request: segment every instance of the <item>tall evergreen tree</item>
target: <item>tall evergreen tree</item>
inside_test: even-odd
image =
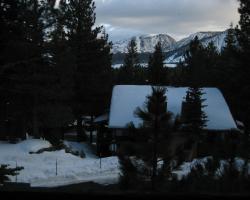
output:
[[[71,104],[73,97],[73,86],[74,82],[73,77],[75,71],[75,67],[72,63],[74,58],[70,49],[67,38],[66,38],[64,9],[66,5],[62,4],[59,8],[55,8],[52,5],[50,8],[49,16],[53,30],[47,36],[48,40],[46,43],[46,47],[48,50],[48,54],[50,55],[48,59],[48,63],[51,68],[51,74],[53,81],[51,85],[49,98],[43,108],[47,113],[47,117],[42,120],[45,131],[46,137],[54,142],[58,142],[61,137],[63,140],[63,130],[68,124],[72,122],[74,118],[72,113]]]
[[[25,76],[25,80],[24,82],[26,85],[28,93],[32,100],[32,109],[30,115],[32,117],[31,121],[32,125],[32,132],[35,137],[40,137],[41,132],[40,131],[43,125],[42,120],[47,117],[47,112],[43,109],[51,95],[51,85],[53,85],[53,79],[52,70],[49,65],[47,55],[47,51],[45,47],[45,42],[47,23],[46,19],[47,15],[47,6],[52,6],[45,0],[42,1],[24,1],[22,7],[23,5],[23,15],[25,22],[24,26],[25,36],[25,46],[27,53],[28,58],[32,60],[27,63],[26,67],[22,72]]]
[[[135,39],[132,39],[129,43],[127,47],[127,52],[124,59],[124,63],[119,70],[118,79],[118,84],[136,84],[137,82],[137,71],[139,67],[140,69],[139,59],[138,55],[136,42]]]
[[[8,167],[10,166],[6,165],[0,165],[0,187],[5,181],[9,181],[9,177],[7,176],[13,176],[18,175],[18,171],[23,170],[21,169],[25,169],[23,167],[9,168]]]
[[[222,52],[225,53],[233,53],[234,55],[235,51],[237,51],[238,50],[236,45],[237,45],[236,35],[236,31],[234,27],[233,28],[233,23],[231,23],[229,29],[227,31],[227,35],[225,40],[226,46],[224,47]]]
[[[186,51],[184,64],[185,62],[185,67],[181,69],[187,68],[183,71],[184,76],[183,79],[185,79],[186,85],[190,86],[209,87],[215,87],[217,86],[220,79],[220,76],[218,75],[219,67],[219,61],[220,55],[217,48],[216,47],[213,42],[211,42],[206,46],[201,43],[197,36],[191,42],[187,51]]]
[[[187,74],[187,78],[186,82],[187,82],[189,86],[192,85],[201,85],[201,82],[203,82],[202,75],[203,73],[204,75],[205,56],[204,49],[197,36],[191,42],[188,50],[185,55],[185,59]]]
[[[218,75],[218,64],[220,56],[220,55],[215,45],[214,46],[214,42],[210,42],[205,48],[204,46],[204,59],[203,61],[204,67],[205,68],[200,71],[204,74],[201,74],[201,78],[203,81],[203,86],[210,87],[216,87],[218,84],[218,80],[220,80],[220,78]]]
[[[237,102],[239,97],[234,94],[238,93],[241,87],[240,82],[241,77],[241,73],[239,55],[239,51],[238,44],[236,36],[236,31],[234,27],[233,29],[233,24],[231,24],[229,30],[228,28],[227,35],[225,41],[226,45],[225,46],[222,50],[219,63],[217,68],[218,68],[217,74],[218,86],[222,91],[226,99],[229,104],[232,111],[235,115],[235,117],[239,118],[240,116],[240,111],[239,113],[240,108],[238,103]]]
[[[162,50],[161,44],[159,41],[158,43],[155,47],[155,50],[152,56],[149,57],[148,68],[148,75],[149,83],[152,85],[164,85],[168,84],[166,67],[165,69],[164,66],[164,56]]]
[[[12,120],[12,111],[13,103],[12,99],[13,93],[13,87],[11,84],[12,82],[8,75],[13,68],[14,65],[22,59],[21,48],[20,41],[23,37],[22,24],[18,22],[20,22],[20,15],[19,8],[20,10],[20,5],[18,1],[12,1],[2,0],[0,3],[0,24],[1,26],[0,33],[0,90],[2,94],[0,98],[1,104],[1,121],[0,125],[1,129],[1,135],[4,131],[6,135],[2,135],[2,139],[8,137],[10,133],[10,128],[14,126],[13,124],[10,124]]]
[[[249,135],[250,125],[250,106],[249,102],[250,94],[250,81],[249,83],[250,69],[249,67],[250,59],[249,57],[250,53],[250,2],[246,0],[239,0],[240,4],[239,12],[240,14],[239,28],[238,26],[236,33],[238,43],[239,41],[240,53],[240,66],[240,79],[238,80],[240,84],[240,101],[239,103],[240,107],[241,117],[245,124],[246,130],[246,131]]]
[[[11,119],[16,121],[21,118],[22,124],[27,128],[29,120],[32,127],[33,131],[30,131],[37,137],[39,137],[39,106],[45,99],[50,78],[48,74],[49,68],[46,64],[46,53],[44,47],[45,25],[45,14],[47,5],[48,5],[46,1],[14,1],[16,6],[10,7],[10,12],[14,14],[15,18],[13,21],[14,29],[13,35],[16,39],[6,45],[6,52],[11,51],[11,57],[3,69],[3,86],[8,92],[7,102],[9,102],[8,106],[12,111],[13,115]],[[23,127],[21,132],[25,133],[25,128]],[[12,45],[15,40],[15,46]],[[11,127],[15,126],[13,123]]]
[[[107,35],[102,31],[102,27],[98,27],[94,28],[96,16],[95,15],[95,3],[91,0],[82,1],[78,0],[72,0],[68,1],[61,1],[66,3],[65,17],[66,15],[66,27],[68,31],[69,44],[74,56],[74,63],[76,67],[74,78],[75,81],[74,86],[74,96],[75,102],[73,107],[74,113],[77,119],[77,128],[78,136],[83,136],[82,121],[82,115],[89,115],[93,116],[101,113],[104,109],[106,105],[109,94],[110,85],[109,80],[110,80],[111,62],[111,56],[110,52],[111,44],[107,42],[108,38]],[[101,33],[102,37],[99,37]]]
[[[195,87],[190,87],[187,92],[185,100],[182,105],[182,122],[184,125],[184,129],[188,132],[190,133],[190,140],[194,145],[196,151],[199,140],[201,139],[201,134],[206,126],[207,118],[207,117],[203,109],[206,105],[202,104],[207,100],[202,98],[203,93],[201,88]]]
[[[142,109],[138,107],[135,113],[136,116],[143,120],[143,128],[149,129],[150,130],[152,134],[151,136],[153,145],[152,160],[152,175],[151,179],[152,183],[152,189],[156,189],[157,167],[158,160],[159,156],[158,148],[160,137],[161,139],[162,135],[166,136],[164,137],[169,136],[169,122],[171,118],[171,113],[167,111],[167,98],[165,94],[166,93],[166,89],[162,87],[152,87],[152,95],[151,95],[147,97],[147,101],[145,103],[145,108]]]

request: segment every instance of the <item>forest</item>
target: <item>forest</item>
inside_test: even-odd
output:
[[[185,55],[184,61],[178,63],[176,68],[164,67],[165,54],[162,50],[160,42],[156,45],[154,53],[147,55],[138,55],[135,41],[131,40],[127,48],[127,55],[119,55],[124,57],[124,63],[121,67],[116,69],[112,68],[112,44],[104,28],[96,26],[95,4],[93,0],[61,0],[59,7],[55,7],[55,0],[0,0],[0,111],[0,139],[15,143],[18,138],[25,139],[27,133],[37,138],[44,138],[54,144],[58,144],[71,124],[77,123],[75,127],[79,141],[86,141],[85,128],[83,124],[83,116],[90,116],[91,120],[109,110],[113,86],[118,85],[154,85],[152,95],[146,99],[146,110],[139,108],[135,111],[136,115],[145,122],[145,126],[140,130],[135,130],[132,124],[129,130],[139,134],[132,140],[139,141],[137,145],[132,145],[125,151],[121,151],[119,156],[124,174],[121,179],[121,187],[126,189],[133,188],[145,189],[149,187],[127,158],[129,150],[140,157],[148,151],[147,157],[143,158],[145,162],[153,162],[152,186],[154,190],[159,183],[159,190],[166,187],[171,191],[187,190],[192,191],[198,190],[229,191],[234,184],[239,185],[233,189],[239,191],[249,188],[249,175],[237,174],[234,169],[229,167],[224,176],[215,183],[211,178],[216,171],[220,159],[229,157],[231,163],[236,156],[242,157],[245,161],[249,161],[250,107],[250,15],[250,0],[239,0],[240,21],[237,26],[230,25],[226,39],[226,46],[219,53],[212,42],[205,48],[196,36],[191,43]],[[190,174],[188,178],[180,182],[174,182],[162,181],[169,177],[168,153],[161,153],[165,164],[161,175],[157,173],[157,156],[159,145],[157,141],[162,137],[162,141],[169,140],[168,135],[161,135],[163,131],[170,133],[181,127],[180,123],[184,126],[183,130],[190,135],[189,141],[192,145],[199,146],[199,141],[205,141],[197,155],[207,156],[212,154],[217,158],[207,163],[208,175],[201,175],[203,168],[199,167]],[[244,134],[239,136],[232,133],[222,141],[217,141],[214,152],[208,152],[209,146],[208,139],[203,130],[206,119],[203,110],[202,87],[218,88],[222,93],[231,110],[233,117],[244,124]],[[167,112],[167,92],[160,86],[189,87],[186,99],[186,111],[185,119],[175,119],[177,125],[172,129],[166,126],[170,118],[171,114]],[[148,67],[141,66],[139,57],[148,57]],[[153,141],[153,151],[149,150],[144,143],[147,139]],[[159,106],[157,113],[154,106]],[[146,132],[146,137],[141,135]]]

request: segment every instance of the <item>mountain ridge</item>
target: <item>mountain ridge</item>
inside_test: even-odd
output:
[[[135,40],[137,45],[137,49],[139,53],[152,53],[154,50],[155,45],[160,41],[162,45],[162,47],[164,51],[173,47],[173,46],[176,42],[176,40],[167,34],[142,34],[144,35],[136,36],[132,37],[127,39],[118,41],[113,43],[113,53],[126,53],[127,47],[130,40],[133,39]]]
[[[207,46],[212,41],[220,53],[225,44],[225,39],[227,34],[227,30],[224,31],[207,31],[197,32],[192,34],[187,37],[177,41],[172,37],[167,34],[149,34],[145,35],[135,36],[131,38],[114,42],[113,47],[113,54],[127,54],[126,49],[128,44],[131,39],[135,39],[137,45],[137,49],[139,54],[148,54],[153,53],[155,45],[159,42],[161,42],[163,51],[167,56],[165,62],[168,63],[176,63],[183,59],[186,51],[189,47],[190,42],[197,36],[203,45],[203,46]]]

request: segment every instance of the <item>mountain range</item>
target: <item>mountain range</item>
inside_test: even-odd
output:
[[[225,39],[227,35],[227,30],[220,32],[198,32],[178,41],[177,41],[172,37],[167,34],[153,34],[137,36],[124,40],[118,41],[113,43],[113,49],[112,49],[114,56],[128,53],[127,52],[127,47],[130,40],[133,39],[136,41],[138,53],[146,55],[153,53],[155,45],[159,42],[161,43],[162,47],[164,53],[166,58],[165,63],[178,63],[179,61],[184,59],[184,55],[186,51],[189,47],[190,42],[197,36],[203,45],[203,46],[207,46],[211,42],[213,42],[219,52],[220,52],[225,45]],[[119,63],[119,59],[116,59],[116,63]],[[122,56],[119,57],[122,58]],[[122,64],[122,60],[121,61]]]

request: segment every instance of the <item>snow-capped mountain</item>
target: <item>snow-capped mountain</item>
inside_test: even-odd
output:
[[[186,51],[187,50],[188,50],[190,42],[197,36],[198,38],[201,42],[204,47],[209,46],[207,45],[211,42],[213,42],[218,51],[221,52],[222,49],[225,45],[225,40],[227,35],[227,31],[222,31],[224,32],[200,32],[193,34],[188,37],[181,40],[177,42],[171,52],[169,52],[169,53],[166,60],[164,61],[167,63],[174,63],[179,62],[179,61],[184,59],[184,55]]]
[[[177,49],[190,44],[191,40],[192,40],[197,36],[199,40],[201,40],[215,37],[220,33],[222,32],[198,32],[193,34],[192,34],[189,36],[183,39],[182,39],[176,43],[175,48],[176,49]]]
[[[137,45],[137,49],[139,53],[152,53],[154,50],[155,46],[159,41],[162,45],[163,51],[167,52],[168,51],[172,49],[176,43],[175,39],[166,34],[150,34],[148,35],[143,35],[130,38],[130,39],[114,42],[113,47],[113,53],[126,53],[128,44],[131,39],[133,39],[135,40]]]
[[[155,45],[160,41],[162,45],[163,52],[165,52],[166,58],[165,63],[178,63],[179,61],[184,59],[184,53],[188,50],[190,42],[197,36],[203,45],[203,46],[207,46],[212,41],[220,53],[225,44],[225,39],[227,35],[227,30],[220,32],[199,32],[192,34],[189,36],[176,42],[172,37],[166,34],[150,35],[145,35],[133,37],[136,41],[137,47],[138,52],[142,54],[145,53],[153,53]],[[120,41],[113,43],[113,54],[122,53],[127,53],[127,47],[129,42],[132,38]],[[123,63],[123,60],[117,62],[117,59],[115,64]],[[145,60],[142,61],[145,62]]]

